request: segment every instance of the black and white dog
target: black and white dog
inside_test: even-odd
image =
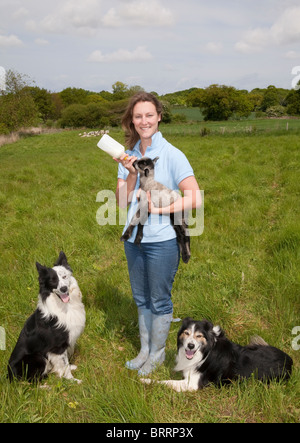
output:
[[[249,378],[252,374],[261,381],[282,380],[290,378],[293,362],[289,356],[280,350],[269,345],[259,337],[255,337],[250,344],[244,347],[230,341],[225,335],[224,331],[207,320],[197,321],[186,317],[178,333],[177,344],[178,350],[175,371],[183,371],[184,380],[169,380],[157,382],[166,385],[179,392],[186,391],[195,391],[211,384],[222,385],[237,379]],[[142,383],[149,384],[153,382],[149,379],[141,379]]]
[[[86,317],[80,289],[65,256],[64,252],[61,252],[58,259],[53,268],[49,268],[38,263],[36,265],[39,275],[40,292],[36,311],[26,322],[10,358],[8,368],[9,379],[25,379],[29,381],[40,380],[52,372],[67,379],[73,379],[79,383],[82,381],[74,379],[71,371],[77,368],[69,364],[69,358],[73,355],[76,342],[84,329]]]

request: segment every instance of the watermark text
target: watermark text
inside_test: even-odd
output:
[[[97,211],[96,216],[97,223],[101,226],[111,225],[109,226],[125,226],[128,220],[127,209],[123,209],[119,208],[117,212],[117,203],[115,193],[110,190],[103,190],[98,193],[96,201],[102,204]],[[202,236],[204,229],[204,191],[197,191],[196,200],[197,209],[191,211],[184,207],[183,208],[184,218],[181,212],[175,214],[175,225],[182,225],[183,219],[188,223],[190,236]],[[132,216],[139,210],[140,210],[138,218],[141,220],[147,220],[146,223],[141,223],[145,226],[166,223],[166,219],[163,220],[159,217],[154,217],[148,218],[148,205],[141,205],[137,202],[135,207],[135,211]],[[183,197],[186,197],[187,201],[191,200],[192,191],[185,191]],[[156,196],[157,191],[152,191],[151,196],[152,201],[160,199],[157,194]],[[169,207],[173,202],[164,200],[163,208]],[[129,201],[136,199],[135,190],[129,197]],[[167,213],[164,213],[164,216],[171,216]]]
[[[292,349],[295,351],[299,351],[300,349],[300,326],[298,326],[294,328],[293,327],[292,334],[293,335],[297,336],[293,339],[292,344]]]
[[[5,351],[6,349],[6,336],[5,329],[2,327],[0,327],[0,351]]]
[[[6,72],[5,67],[4,69],[1,65],[0,68],[0,92],[6,90]]]
[[[294,75],[295,76],[292,81],[292,88],[295,90],[300,90],[300,66],[295,66],[292,70],[292,75]]]

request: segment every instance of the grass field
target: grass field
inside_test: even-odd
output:
[[[299,304],[300,280],[299,276],[300,258],[299,197],[300,131],[296,127],[292,132],[274,126],[273,130],[228,133],[232,123],[219,123],[226,128],[224,135],[218,130],[207,137],[199,137],[199,125],[161,127],[169,141],[186,153],[193,167],[200,186],[205,192],[205,229],[202,237],[192,237],[192,258],[188,266],[181,264],[173,289],[174,317],[192,316],[198,319],[207,318],[225,329],[232,340],[246,345],[252,335],[259,334],[269,343],[291,354],[295,365],[290,383],[272,383],[269,387],[254,380],[233,383],[230,387],[210,387],[198,393],[175,393],[162,386],[145,386],[140,383],[136,373],[126,370],[123,364],[137,353],[139,344],[136,309],[132,299],[123,247],[119,240],[122,226],[99,226],[96,221],[96,213],[100,205],[96,200],[97,193],[104,189],[115,189],[117,165],[96,147],[97,138],[81,139],[75,131],[31,137],[0,148],[0,325],[6,330],[6,351],[0,351],[0,422],[78,422],[128,423],[271,422],[300,422],[300,351],[292,350],[293,328],[300,325]],[[87,314],[86,330],[79,341],[75,357],[77,366],[76,377],[85,381],[80,386],[50,375],[47,390],[24,383],[10,385],[6,379],[6,365],[24,322],[36,307],[38,288],[35,261],[51,266],[61,250],[65,251],[83,293]],[[155,374],[154,379],[180,377],[173,372],[178,324],[173,323],[167,344],[167,361]],[[122,143],[124,135],[116,130],[112,135]]]

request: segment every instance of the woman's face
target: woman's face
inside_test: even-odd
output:
[[[141,139],[150,139],[158,130],[158,125],[161,120],[161,115],[157,113],[156,107],[153,103],[149,102],[138,102],[133,109],[133,116],[132,121],[135,127],[135,128]]]

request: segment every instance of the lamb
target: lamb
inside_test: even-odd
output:
[[[132,235],[134,227],[138,225],[138,232],[134,243],[140,245],[143,237],[143,228],[149,217],[147,192],[151,191],[151,199],[155,207],[159,207],[160,208],[169,206],[175,202],[180,197],[179,193],[168,188],[154,179],[154,167],[159,158],[158,156],[153,160],[147,157],[143,157],[143,158],[134,162],[133,165],[140,174],[140,189],[141,187],[140,199],[137,212],[133,217],[128,227],[122,236],[120,241],[127,241]],[[184,218],[184,212],[181,214],[170,214],[171,223],[176,233],[182,259],[184,263],[188,263],[191,256],[190,247],[190,238],[188,230],[188,226]]]

